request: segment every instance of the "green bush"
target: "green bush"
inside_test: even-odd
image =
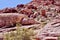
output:
[[[32,39],[34,35],[34,31],[31,29],[22,28],[20,27],[21,25],[20,24],[16,24],[16,28],[17,27],[15,31],[13,31],[9,32],[4,35],[4,40],[32,40]]]
[[[60,40],[60,37],[58,37],[58,40]]]

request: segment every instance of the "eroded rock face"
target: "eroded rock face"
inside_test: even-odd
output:
[[[17,25],[16,24],[16,22],[20,22],[22,19],[23,18],[27,16],[22,14],[21,14],[9,13],[7,14],[0,14],[0,27],[9,27]]]
[[[37,24],[39,24],[39,22],[37,22],[33,19],[28,19],[24,18],[21,23],[21,24],[26,25]]]
[[[34,13],[32,11],[31,9],[24,9],[19,12],[28,16],[29,16]],[[28,10],[28,11],[27,12],[27,10]]]
[[[2,13],[17,13],[17,10],[13,8],[6,8],[2,10]]]
[[[26,4],[19,4],[15,7],[11,8],[7,8],[0,10],[0,13],[15,13],[27,15],[28,17],[29,18],[33,18],[34,19],[39,17],[37,16],[42,16],[38,19],[42,19],[40,18],[43,17],[47,19],[51,19],[49,20],[56,18],[57,20],[57,16],[60,17],[58,16],[60,12],[60,7],[59,9],[60,5],[59,7],[60,3],[60,0],[32,0],[30,3]],[[22,20],[22,21],[26,21],[26,20]],[[24,22],[21,23],[23,24]],[[30,19],[31,20],[33,19]],[[2,23],[3,23],[3,22],[2,21]],[[26,22],[26,23],[27,23],[28,22]],[[29,19],[28,19],[28,20],[29,20]]]
[[[56,6],[59,7],[60,4],[60,1],[59,0],[32,0],[31,2],[25,5],[25,4],[19,4],[16,7],[13,8],[7,8],[0,10],[0,13],[20,13],[20,14],[25,14],[30,17],[31,16],[31,14],[34,16],[33,14],[34,14],[34,12],[32,12],[34,10],[34,11],[37,11],[37,13],[40,13],[41,14],[40,10],[43,8],[46,11],[47,10],[48,12],[50,12],[51,7],[52,8],[53,5],[55,8]],[[56,10],[55,12],[57,11],[57,12],[60,12],[60,10],[56,8],[56,9],[53,10]],[[42,13],[43,14],[42,17],[44,15],[45,16],[45,13],[44,12]],[[46,8],[46,6],[48,7]],[[44,6],[45,6],[45,7]],[[57,9],[57,10],[56,9]],[[28,11],[27,11],[28,10]],[[38,11],[39,11],[39,12]],[[34,18],[34,17],[33,18]]]
[[[16,26],[16,24],[17,22],[23,25],[27,25],[36,24],[39,22],[37,22],[33,19],[27,18],[29,17],[23,14],[13,13],[8,13],[6,14],[0,14],[0,27],[12,27]]]
[[[42,39],[46,38],[47,37],[59,37],[60,35],[60,20],[58,19],[54,19],[54,20],[50,22],[46,25],[44,25],[46,26],[42,28],[38,34],[38,36]]]
[[[18,4],[17,7],[19,8],[23,8],[24,6],[24,4]]]
[[[37,10],[37,7],[32,5],[28,5],[28,9],[33,9]]]

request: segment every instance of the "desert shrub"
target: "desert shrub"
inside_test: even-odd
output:
[[[60,40],[60,37],[58,37],[58,40]]]
[[[22,28],[20,27],[21,25],[20,24],[16,24],[16,28],[17,27],[15,31],[13,31],[9,32],[4,35],[4,40],[32,40],[34,35],[34,31],[31,29]]]

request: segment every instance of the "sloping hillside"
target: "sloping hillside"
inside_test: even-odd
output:
[[[9,32],[14,30],[15,32],[16,28],[16,24],[19,24],[17,23],[21,24],[21,27],[24,28],[31,29],[31,28],[35,31],[33,32],[37,34],[33,35],[36,37],[36,40],[58,40],[58,38],[60,35],[59,29],[60,31],[59,27],[60,29],[60,20],[59,22],[60,18],[60,0],[33,0],[29,3],[25,4],[19,4],[15,7],[11,8],[5,8],[0,10],[0,32],[1,30],[0,34],[3,34],[4,33],[5,35],[5,32]],[[58,32],[58,36],[57,34]],[[57,21],[57,22],[56,23],[56,21]],[[51,31],[52,31],[52,32],[51,33]],[[2,35],[2,36],[3,36],[4,35]]]

